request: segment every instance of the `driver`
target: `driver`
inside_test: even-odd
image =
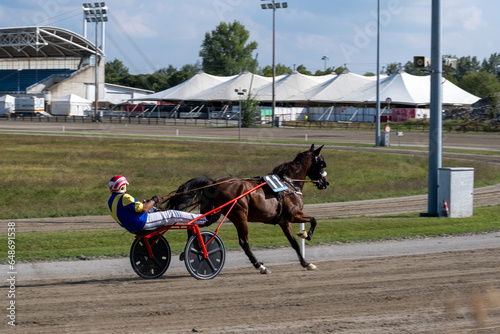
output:
[[[175,210],[160,211],[153,206],[159,201],[158,195],[141,202],[138,201],[130,195],[126,193],[128,182],[124,176],[120,175],[115,175],[110,179],[108,184],[111,195],[108,201],[108,207],[110,214],[114,220],[128,231],[134,233],[143,230],[153,230],[159,226],[163,226],[173,224],[177,222],[183,222],[187,223],[195,219],[201,215]],[[197,220],[197,224],[204,224],[207,220],[204,216]]]

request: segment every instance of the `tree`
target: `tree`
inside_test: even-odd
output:
[[[386,74],[390,76],[391,75],[397,73],[400,69],[400,63],[390,63],[389,65],[388,63],[386,70]]]
[[[334,69],[330,67],[328,68],[327,69],[323,71],[321,70],[317,70],[314,74],[314,76],[321,76],[330,74],[334,72]]]
[[[495,119],[497,117],[498,113],[499,95],[497,94],[493,94],[489,97],[491,98],[491,102],[487,112],[487,116],[491,119]]]
[[[252,52],[257,49],[258,44],[254,41],[247,44],[249,37],[249,33],[242,24],[235,20],[233,23],[221,23],[210,33],[206,33],[199,55],[202,59],[202,69],[209,74],[226,76],[238,74],[247,69],[251,70],[256,67],[256,62],[252,56]]]
[[[495,75],[496,77],[500,79],[500,54],[495,53],[489,56],[491,57],[488,60],[484,59],[482,63],[482,70],[486,71],[491,74]]]
[[[129,75],[129,71],[127,67],[124,66],[123,62],[117,59],[114,59],[114,60],[110,62],[106,62],[105,67],[105,82],[113,84],[121,84],[121,80],[125,77]]]
[[[455,73],[456,78],[460,82],[464,76],[469,74],[471,71],[474,72],[478,72],[482,69],[481,68],[480,64],[476,57],[466,56],[468,57],[464,57],[458,58],[457,65],[457,69]]]
[[[193,75],[190,74],[181,70],[182,71],[178,71],[171,75],[168,79],[168,83],[170,87],[173,87],[181,83],[186,81],[192,77]]]
[[[347,68],[343,66],[338,66],[340,67],[336,68],[334,72],[338,75],[342,74],[343,72],[347,70],[348,72],[348,69]]]
[[[182,67],[181,70],[182,71],[190,75],[191,76],[193,76],[201,70],[201,64],[198,62],[194,63],[196,64],[187,64]]]
[[[124,77],[121,79],[119,84],[124,86],[137,88],[142,89],[152,90],[153,86],[149,84],[148,79],[150,75],[144,74],[140,74],[138,75],[128,75]]]
[[[282,64],[276,64],[275,67],[276,76],[282,75],[284,74],[288,74],[292,73],[292,69]],[[265,68],[263,68],[261,72],[263,76],[268,77],[272,77],[273,75],[272,66],[267,65]]]
[[[242,127],[246,127],[247,128],[253,126],[255,122],[258,118],[260,115],[259,102],[253,98],[254,97],[250,94],[249,93],[246,99],[241,101],[242,123]]]
[[[194,64],[189,64],[185,65],[179,70],[171,65],[170,64],[168,68],[159,70],[164,73],[168,76],[167,83],[168,81],[168,88],[175,86],[189,79],[195,75],[200,69],[200,63],[196,63]]]
[[[168,82],[168,77],[166,74],[159,71],[157,71],[147,77],[146,76],[147,86],[149,90],[150,89],[157,92],[157,91],[161,91],[171,87],[170,86]]]
[[[173,75],[178,71],[177,68],[172,65],[170,65],[166,68],[162,68],[157,71],[158,72],[165,74],[167,77],[171,77]]]
[[[459,82],[459,86],[463,89],[473,94],[482,98],[491,95],[496,92],[500,92],[500,84],[496,76],[485,71],[477,72],[472,71],[463,77],[463,79]]]
[[[308,70],[307,69],[304,65],[303,66],[302,64],[297,67],[297,72],[305,75],[312,75],[312,73]]]
[[[457,86],[459,86],[459,83],[455,76],[452,74],[447,74],[443,73],[443,77],[447,80],[453,84]]]

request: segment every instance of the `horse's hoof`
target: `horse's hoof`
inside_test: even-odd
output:
[[[306,268],[308,270],[316,270],[317,268],[314,264],[310,263]]]
[[[270,270],[265,267],[266,266],[261,265],[258,269],[259,269],[261,274],[270,274],[271,272]]]
[[[297,236],[298,236],[303,239],[306,239],[308,236],[307,232],[304,230],[300,231],[298,234],[297,232]]]

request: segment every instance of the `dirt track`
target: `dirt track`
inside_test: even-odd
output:
[[[133,275],[87,279],[46,280],[24,283],[18,287],[18,329],[24,333],[215,333],[398,333],[498,333],[500,329],[500,264],[499,249],[481,250],[383,258],[320,262],[318,270],[313,272],[301,270],[298,264],[273,267],[272,275],[260,275],[252,267],[224,270],[219,276],[210,281],[197,281],[186,273],[168,274],[157,280],[143,280]]]
[[[317,263],[319,270],[312,272],[302,270],[298,264],[274,266],[272,275],[261,275],[250,266],[224,269],[217,278],[207,281],[197,281],[185,271],[169,273],[157,280],[142,280],[131,271],[126,275],[107,275],[95,278],[47,279],[39,276],[37,280],[21,281],[17,287],[17,332],[26,333],[193,333],[347,333],[500,333],[500,268],[500,246],[486,249],[440,252],[422,255],[408,255],[350,260],[331,260]],[[486,137],[479,147],[489,148],[485,143],[498,142],[498,136]],[[41,226],[55,226],[51,222],[44,222]]]

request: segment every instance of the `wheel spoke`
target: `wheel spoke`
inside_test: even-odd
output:
[[[207,250],[208,255],[210,256],[210,255],[220,251],[221,249],[221,247],[216,248],[212,249],[209,251]]]
[[[203,253],[201,249],[198,249],[194,248],[194,245],[189,248],[189,252],[193,253],[197,255],[199,255]]]
[[[209,258],[211,257],[209,257],[205,259],[208,264],[212,270],[212,271],[216,271],[216,269],[211,259]]]

